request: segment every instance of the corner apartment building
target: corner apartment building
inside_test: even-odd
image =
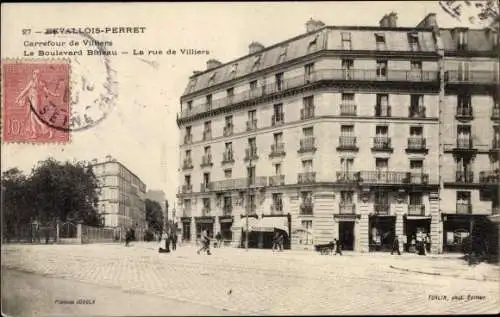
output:
[[[137,175],[136,175],[121,163],[111,157],[107,157],[103,162],[92,161],[92,168],[101,186],[101,191],[98,204],[98,208],[99,212],[102,216],[103,225],[110,227],[129,228],[131,227],[140,230],[146,228],[145,211],[145,198],[146,186]]]
[[[212,60],[207,61],[207,70],[193,74],[181,101],[181,112],[177,119],[181,132],[180,148],[181,162],[179,201],[184,240],[194,240],[205,227],[212,233],[220,230],[225,237],[240,245],[248,221],[258,233],[253,246],[264,247],[269,246],[269,228],[285,228],[292,248],[307,248],[339,238],[343,242],[344,248],[364,252],[390,249],[395,234],[408,243],[417,233],[430,234],[434,253],[438,252],[443,244],[442,221],[440,210],[440,123],[443,115],[440,110],[443,82],[442,55],[438,46],[435,17],[430,15],[415,28],[396,27],[397,15],[392,13],[383,17],[378,27],[338,27],[311,20],[306,23],[306,33],[267,48],[256,42],[250,44],[248,55],[225,64]]]

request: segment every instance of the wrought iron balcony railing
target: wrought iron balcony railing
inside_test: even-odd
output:
[[[340,105],[340,115],[343,116],[356,116],[357,114],[357,104],[343,103],[341,104]]]
[[[233,134],[233,125],[231,124],[232,125],[228,125],[224,126],[223,132],[223,136],[225,136],[225,137],[229,136]]]
[[[355,214],[355,204],[350,202],[342,202],[340,203],[339,204],[339,213],[342,214]]]
[[[278,115],[274,114],[272,117],[271,124],[272,126],[276,126],[284,124],[285,120],[284,119],[284,114],[283,112]]]
[[[272,157],[285,155],[285,147],[284,142],[279,142],[281,143],[276,143],[271,145],[271,151],[269,155],[270,156]]]
[[[236,179],[230,179],[212,182],[210,186],[215,191],[223,191],[237,189],[244,189],[248,187],[248,179],[246,178],[238,178]]]
[[[264,176],[259,176],[257,177],[251,178],[247,178],[247,186],[251,188],[264,187],[265,187],[269,184],[267,182],[268,178]]]
[[[190,158],[188,159],[184,159],[182,167],[183,171],[184,170],[192,169],[193,168],[193,164],[191,159]]]
[[[421,151],[426,149],[426,139],[422,137],[409,137],[407,140],[407,150]]]
[[[206,130],[204,131],[203,132],[203,141],[210,140],[212,137],[212,131],[210,130]]]
[[[492,184],[496,185],[500,184],[500,170],[496,169],[498,170],[492,171],[481,171],[479,175],[479,182],[482,184]]]
[[[472,138],[457,138],[457,149],[473,149],[473,143]]]
[[[386,136],[378,136],[373,138],[373,145],[372,150],[381,151],[391,151],[393,150],[391,144],[391,138]]]
[[[191,193],[192,191],[192,185],[190,184],[185,184],[183,185],[182,186],[182,193]]]
[[[375,203],[374,206],[374,212],[379,215],[389,215],[390,211],[390,204],[386,203]]]
[[[459,214],[471,214],[472,212],[472,204],[468,203],[457,203],[456,206],[456,213]]]
[[[313,152],[316,150],[315,143],[315,137],[308,137],[300,140],[300,147],[298,151],[300,153],[309,152]]]
[[[361,171],[359,174],[359,182],[363,183],[372,184],[427,184],[429,179],[428,174],[426,173],[397,172],[389,171],[381,171]]]
[[[471,119],[473,116],[473,111],[472,107],[457,107],[456,116],[457,119]]]
[[[202,167],[209,167],[213,165],[212,156],[211,154],[207,154],[202,157],[202,163],[199,165]]]
[[[342,171],[336,173],[337,175],[337,182],[349,182],[347,183],[357,182],[359,181],[360,173],[358,172]]]
[[[439,75],[438,71],[424,71],[420,72],[401,70],[386,70],[386,76],[377,76],[377,69],[336,69],[328,68],[314,71],[310,77],[306,78],[301,75],[283,80],[279,86],[273,83],[263,86],[259,89],[248,90],[232,96],[211,101],[211,109],[216,109],[272,94],[285,90],[297,88],[305,85],[312,81],[314,82],[330,80],[349,81],[357,81],[372,82],[376,81],[399,82],[413,82],[438,83]],[[186,109],[181,112],[180,117],[183,118],[205,112],[207,108],[206,105],[200,105],[191,109]]]
[[[314,206],[312,202],[302,202],[300,206],[300,214],[303,215],[313,215]]]
[[[258,159],[257,149],[256,147],[253,147],[245,149],[245,157],[244,159],[245,161],[256,160]]]
[[[233,151],[229,151],[225,150],[227,151],[223,152],[223,157],[222,164],[231,163],[235,162],[234,161]]]
[[[315,114],[314,107],[307,107],[309,108],[304,108],[300,110],[300,114],[301,120],[305,120],[309,119],[314,118]]]
[[[253,120],[251,120],[247,121],[246,126],[247,124],[247,131],[252,131],[257,129],[257,120],[255,119]]]
[[[414,107],[410,106],[409,109],[409,117],[412,118],[425,118],[426,116],[426,108],[424,107]]]
[[[311,184],[316,182],[316,172],[304,172],[298,174],[298,184]]]
[[[408,205],[408,215],[417,216],[424,216],[425,214],[425,206],[422,204],[412,204]]]
[[[458,183],[474,183],[474,173],[471,171],[457,171],[456,174],[455,182]]]
[[[277,186],[284,185],[285,183],[285,175],[277,175],[273,176],[270,176],[269,179],[269,186]]]
[[[357,150],[358,148],[356,142],[357,140],[355,136],[340,136],[339,139],[339,145],[337,149],[340,150]]]
[[[488,71],[482,71],[478,70],[474,71],[469,70],[468,72],[464,71],[447,71],[445,74],[445,81],[449,83],[471,83],[476,84],[480,83],[485,84],[495,84],[497,77],[496,72],[492,70]]]
[[[391,117],[391,106],[385,106],[375,105],[374,108],[375,117]]]

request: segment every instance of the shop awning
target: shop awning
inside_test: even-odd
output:
[[[285,217],[264,217],[259,221],[253,229],[253,231],[269,232],[273,232],[275,229],[279,229],[284,231],[288,234],[289,234],[288,227],[288,219]]]
[[[258,219],[251,217],[245,218],[247,217],[243,218],[242,217],[240,224],[239,224],[241,228],[245,231],[247,230],[247,218],[248,220],[248,229],[249,231],[253,231],[255,226],[259,222]]]

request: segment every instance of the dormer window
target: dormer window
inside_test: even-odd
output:
[[[385,50],[386,48],[385,34],[381,33],[375,33],[376,49],[379,50]]]
[[[419,46],[418,33],[408,33],[408,40],[411,52],[412,51],[417,51],[419,50]]]
[[[309,40],[308,48],[308,52],[310,52],[316,50],[317,46],[317,41],[319,37],[319,34],[316,34],[314,37]]]
[[[351,45],[351,33],[349,32],[341,32],[342,49],[345,50],[351,50],[352,46]]]
[[[230,75],[233,79],[236,75],[237,70],[238,66],[238,64],[236,63],[232,65],[231,64]]]
[[[282,48],[282,49],[278,58],[278,63],[282,63],[285,59],[287,54],[287,48],[289,47],[285,46],[283,47]]]
[[[256,55],[258,56],[254,56],[253,64],[252,68],[252,72],[253,71],[259,68],[260,66],[261,55]]]
[[[457,49],[460,50],[466,50],[467,48],[467,32],[464,30],[459,30],[457,34]]]
[[[195,90],[196,82],[197,82],[196,78],[195,78],[191,79],[191,80],[189,84],[189,92],[193,92]]]
[[[208,84],[211,85],[214,83],[216,75],[216,72],[212,72],[214,73],[211,73],[209,79]]]

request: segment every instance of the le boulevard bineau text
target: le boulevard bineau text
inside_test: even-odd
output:
[[[24,56],[32,57],[33,56],[45,57],[50,56],[90,56],[101,55],[109,56],[126,55],[130,53],[133,55],[208,55],[211,53],[207,50],[193,49],[181,49],[177,50],[173,49],[164,50],[150,49],[134,49],[131,51],[104,50],[100,49],[87,49],[85,50],[81,49],[79,50],[66,50],[68,51],[61,50],[49,51],[39,50],[35,52],[31,51],[24,51]]]

